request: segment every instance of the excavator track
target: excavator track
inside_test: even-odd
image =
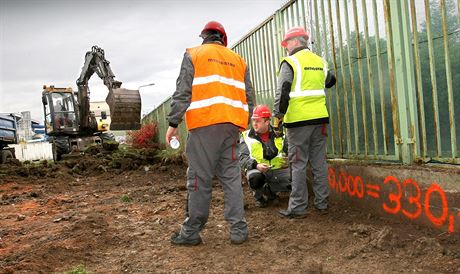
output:
[[[111,117],[110,130],[135,130],[140,129],[141,101],[139,90],[131,90],[123,88],[110,89],[105,101],[109,105]]]

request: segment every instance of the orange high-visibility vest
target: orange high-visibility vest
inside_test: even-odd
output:
[[[216,44],[205,44],[187,50],[191,57],[194,68],[194,77],[192,87],[192,94],[191,103],[186,112],[185,117],[188,130],[211,125],[223,123],[231,123],[239,127],[243,130],[247,127],[249,115],[244,79],[246,68],[246,63],[239,55],[224,46]]]

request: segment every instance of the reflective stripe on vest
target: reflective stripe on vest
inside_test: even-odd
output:
[[[252,138],[248,136],[249,130],[243,132],[243,138],[248,147],[250,155],[250,158],[255,159],[259,163],[264,163],[268,165],[271,165],[273,170],[283,168],[287,166],[287,161],[282,150],[283,146],[283,140],[280,136],[275,138],[275,145],[278,150],[278,155],[270,161],[263,158],[263,150],[262,143],[256,139]]]
[[[220,123],[231,123],[245,130],[247,126],[249,115],[248,107],[247,103],[244,78],[246,70],[246,64],[240,56],[222,45],[214,44],[205,44],[187,50],[191,57],[194,68],[194,77],[192,85],[192,96],[190,105],[187,109],[185,117],[188,130]]]
[[[290,92],[289,96],[292,98],[298,97],[313,96],[325,96],[325,91],[323,90],[304,90],[302,91],[298,91]]]
[[[222,103],[236,108],[240,108],[246,111],[250,111],[248,110],[248,106],[247,104],[243,105],[242,101],[232,100],[231,99],[221,96],[217,96],[209,99],[206,99],[198,101],[192,102],[189,107],[188,110],[190,110],[207,107],[217,104]]]
[[[218,75],[210,75],[210,76],[194,78],[193,82],[193,86],[198,85],[207,84],[213,82],[218,82],[229,85],[245,90],[245,83],[243,82],[228,78]]]
[[[291,86],[290,98],[288,108],[284,117],[284,123],[291,123],[329,117],[328,116],[326,105],[324,86],[327,73],[327,63],[320,57],[308,50],[304,49],[297,52],[293,55],[284,58],[282,59],[292,66],[294,74],[293,84]]]

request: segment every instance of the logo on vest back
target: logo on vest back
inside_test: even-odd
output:
[[[219,63],[219,64],[228,66],[235,67],[235,64],[225,61],[218,60],[216,59],[210,58],[209,57],[208,62],[212,62]]]
[[[304,70],[314,70],[321,71],[324,69],[321,67],[304,67]]]

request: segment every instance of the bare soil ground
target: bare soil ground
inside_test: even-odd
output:
[[[250,227],[250,237],[247,243],[237,246],[230,244],[227,224],[223,217],[223,192],[217,180],[215,183],[209,221],[202,233],[203,244],[195,247],[182,247],[172,246],[169,241],[170,235],[177,230],[184,217],[185,199],[185,174],[186,166],[179,161],[167,164],[156,161],[132,164],[128,162],[99,164],[96,160],[87,158],[75,163],[64,163],[57,165],[43,163],[37,166],[9,165],[0,166],[0,273],[65,273],[80,264],[89,273],[159,273],[182,272],[207,273],[367,273],[419,272],[424,273],[460,273],[460,237],[423,227],[384,219],[356,208],[352,208],[335,200],[331,200],[331,210],[328,215],[320,216],[311,208],[306,219],[286,220],[277,216],[277,211],[286,207],[288,196],[283,195],[279,204],[262,209],[257,208],[246,184],[245,193],[246,217]]]

